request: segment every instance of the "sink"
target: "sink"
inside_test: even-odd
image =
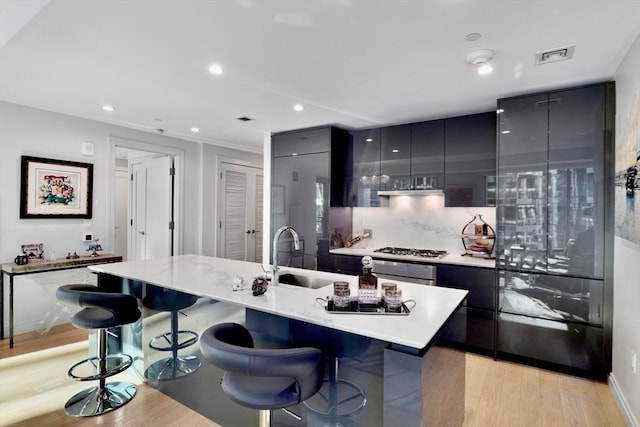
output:
[[[279,276],[279,284],[285,284],[295,286],[304,287],[314,289],[318,289],[328,285],[332,284],[332,281],[315,277],[304,276],[288,273],[284,273]]]

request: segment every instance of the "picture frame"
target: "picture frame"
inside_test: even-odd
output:
[[[37,218],[92,218],[92,192],[93,164],[28,156],[21,156],[20,219]]]

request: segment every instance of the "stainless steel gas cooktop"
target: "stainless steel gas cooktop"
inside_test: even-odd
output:
[[[424,249],[408,248],[390,247],[385,247],[374,250],[373,252],[380,253],[396,255],[407,256],[413,256],[427,258],[439,258],[443,257],[447,255],[447,251],[442,250]]]

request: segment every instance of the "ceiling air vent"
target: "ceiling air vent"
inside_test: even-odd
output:
[[[240,117],[238,117],[237,120],[241,121],[246,122],[254,120],[254,119],[244,116]]]
[[[546,51],[538,52],[536,53],[535,64],[540,65],[560,61],[567,60],[572,58],[575,46],[569,46],[567,47],[559,48]]]

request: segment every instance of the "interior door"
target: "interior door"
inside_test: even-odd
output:
[[[224,258],[256,262],[262,262],[262,243],[263,223],[262,219],[263,201],[263,174],[262,169],[254,167],[222,162],[221,166],[220,217],[220,245],[219,250],[220,256]]]
[[[130,243],[129,260],[138,260],[172,256],[173,223],[172,218],[173,192],[173,173],[172,160],[170,156],[156,157],[132,160],[130,164],[131,174],[131,202]]]

